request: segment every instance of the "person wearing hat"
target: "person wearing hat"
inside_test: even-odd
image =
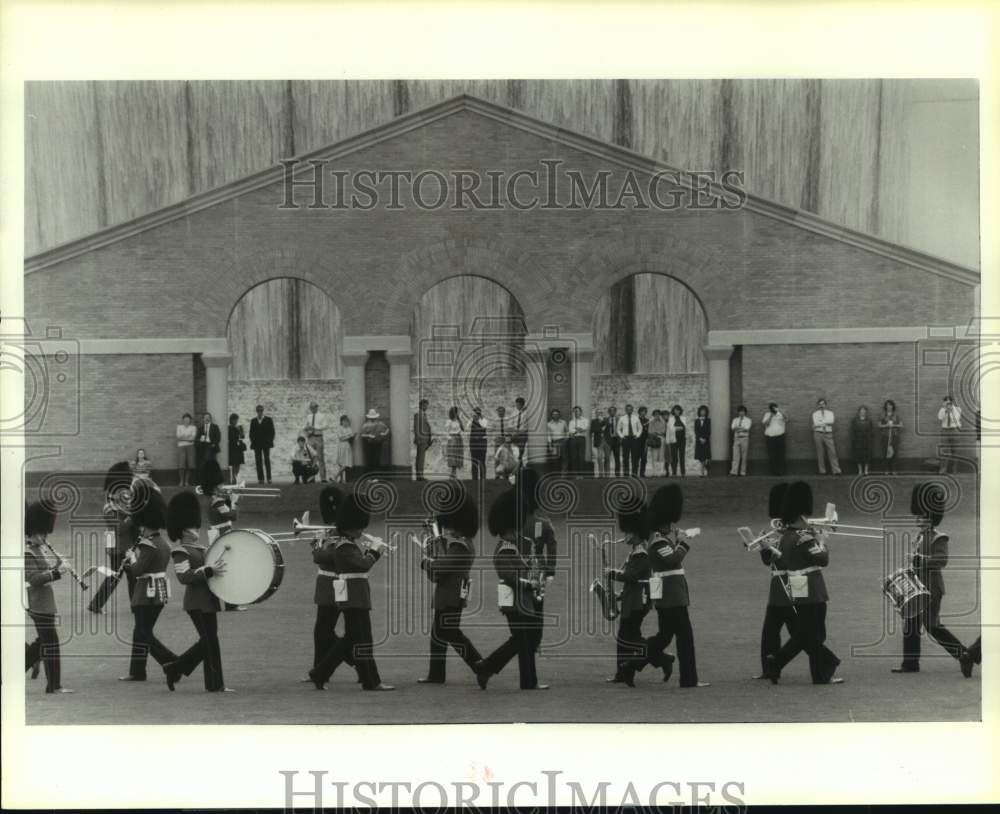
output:
[[[629,546],[629,552],[622,568],[609,570],[608,579],[623,583],[619,599],[620,604],[619,625],[616,637],[616,670],[614,676],[606,680],[612,683],[623,683],[633,688],[635,674],[651,661],[641,629],[643,621],[649,610],[649,595],[648,584],[651,572],[649,559],[646,549],[646,542],[649,532],[649,519],[646,507],[636,498],[636,506],[618,512],[618,528],[626,535],[623,542]],[[654,655],[652,661],[660,662],[660,658]]]
[[[449,644],[475,673],[474,665],[482,659],[480,653],[460,628],[461,619],[471,588],[470,572],[475,559],[474,539],[479,529],[479,512],[473,499],[462,489],[460,494],[447,509],[438,513],[435,520],[441,536],[426,540],[420,566],[434,585],[429,671],[426,677],[418,679],[418,683],[445,684],[447,648]]]
[[[324,453],[324,432],[329,428],[329,419],[327,414],[319,411],[319,404],[315,401],[311,401],[302,432],[305,436],[307,445],[315,451],[320,479],[323,483],[327,481],[326,465]]]
[[[64,567],[47,543],[47,538],[54,531],[55,514],[50,508],[39,502],[33,502],[25,508],[25,522],[24,578],[27,590],[27,613],[34,623],[38,636],[30,645],[26,645],[25,657],[26,669],[33,669],[40,659],[44,665],[46,680],[46,694],[72,693],[61,685],[60,649],[57,618],[57,610],[51,584],[61,578]]]
[[[191,492],[180,492],[171,499],[167,507],[166,529],[171,545],[171,557],[178,580],[185,588],[183,608],[190,618],[198,634],[198,640],[175,660],[162,665],[168,687],[172,691],[182,676],[190,676],[200,663],[203,667],[204,687],[207,692],[232,692],[224,684],[218,631],[217,614],[221,609],[219,600],[208,587],[210,577],[224,575],[226,567],[225,560],[220,560],[211,566],[205,564],[206,547],[200,542],[201,509],[196,495]]]
[[[679,486],[673,483],[659,488],[650,499],[648,509],[648,520],[652,533],[647,547],[650,571],[649,589],[651,600],[657,614],[658,632],[647,641],[648,662],[663,669],[664,681],[669,680],[672,671],[673,657],[663,652],[675,637],[680,673],[679,683],[682,688],[707,687],[708,683],[698,681],[693,631],[688,609],[690,603],[688,586],[683,563],[690,547],[684,532],[676,526],[682,516],[683,495]]]
[[[903,621],[903,659],[901,665],[891,669],[895,673],[918,673],[921,647],[920,633],[922,629],[951,656],[957,660],[964,675],[971,676],[973,660],[957,637],[941,624],[940,609],[945,590],[943,570],[948,564],[948,549],[949,537],[937,530],[944,517],[945,493],[941,487],[930,483],[918,483],[912,488],[910,512],[919,519],[920,529],[912,559],[912,567],[917,577],[930,593],[930,601],[919,614]]]
[[[782,670],[803,649],[808,654],[812,681],[816,684],[841,683],[844,679],[833,676],[840,661],[824,644],[826,637],[825,623],[828,597],[822,570],[829,563],[829,554],[821,533],[817,534],[808,524],[807,518],[813,512],[813,494],[808,482],[798,481],[790,485],[784,494],[780,519],[785,527],[772,555],[780,564],[779,578],[783,578],[784,587],[792,604],[796,619],[790,638],[779,650],[766,656],[764,673],[772,683],[777,684]]]
[[[540,649],[544,628],[544,599],[545,589],[555,578],[555,568],[557,553],[557,541],[554,529],[549,519],[538,514],[538,485],[540,477],[536,468],[525,467],[518,471],[514,485],[519,501],[519,515],[521,519],[521,536],[525,546],[521,553],[534,567],[534,571],[539,582],[539,589],[534,596],[534,623],[530,633],[536,652]]]
[[[338,666],[347,659],[349,653],[353,655],[363,689],[371,691],[388,691],[396,688],[382,682],[374,659],[371,622],[371,594],[368,582],[368,573],[378,561],[386,544],[381,540],[363,534],[370,521],[370,516],[361,499],[354,493],[341,500],[336,510],[336,528],[338,536],[334,547],[333,570],[337,575],[333,580],[335,602],[344,616],[346,634],[308,674],[317,690],[323,690]]]
[[[498,579],[498,603],[501,614],[506,618],[510,632],[509,638],[485,658],[475,663],[474,668],[480,688],[485,690],[491,677],[501,671],[512,658],[518,658],[520,690],[548,690],[548,685],[538,683],[535,662],[536,647],[534,633],[537,623],[535,607],[535,587],[531,579],[532,566],[524,555],[527,545],[519,530],[521,525],[519,498],[515,490],[507,490],[500,494],[491,505],[488,520],[488,531],[498,539],[493,555],[493,563]]]
[[[132,549],[138,538],[138,528],[133,522],[130,516],[132,494],[131,489],[132,478],[130,464],[126,461],[120,461],[109,468],[104,481],[105,502],[102,512],[107,530],[105,534],[105,546],[111,570],[117,573],[127,552]],[[117,587],[118,581],[115,577],[109,575],[98,589],[97,596],[102,597],[109,591]],[[128,591],[130,600],[135,586],[134,577],[126,571]],[[95,602],[102,606],[105,601],[95,598]]]
[[[375,471],[382,463],[382,452],[384,444],[390,433],[388,426],[381,420],[378,411],[374,408],[370,408],[366,414],[361,430],[363,458],[363,463],[366,471]]]
[[[121,681],[146,681],[147,655],[151,655],[162,666],[177,659],[176,655],[155,637],[154,626],[169,598],[169,582],[165,571],[171,560],[171,545],[160,535],[166,524],[166,508],[161,492],[135,483],[132,488],[138,492],[133,498],[137,507],[133,514],[133,520],[139,527],[139,536],[135,548],[128,553],[126,567],[136,581],[131,603],[134,617],[133,648],[128,675],[121,677]]]
[[[225,478],[217,461],[209,460],[204,463],[199,471],[200,490],[207,504],[207,514],[209,526],[207,532],[207,540],[210,546],[220,536],[232,530],[238,517],[238,496],[223,488]],[[225,611],[246,611],[246,607],[225,602]]]
[[[760,654],[761,672],[753,677],[756,679],[766,679],[766,657],[781,648],[781,630],[783,626],[790,636],[793,631],[796,615],[778,566],[777,549],[769,547],[766,540],[759,551],[761,560],[765,566],[769,567],[771,572],[768,600],[761,635]],[[772,486],[769,493],[768,515],[771,520],[780,522],[783,500],[789,484],[785,481]]]

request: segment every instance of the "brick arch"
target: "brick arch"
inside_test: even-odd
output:
[[[384,306],[380,333],[389,334],[409,334],[411,315],[425,293],[439,283],[461,276],[477,277],[488,280],[505,289],[518,303],[524,313],[529,332],[538,329],[529,316],[529,305],[537,295],[532,286],[530,270],[539,264],[529,254],[517,255],[488,240],[478,239],[450,239],[414,251],[402,257],[394,280],[394,287]]]

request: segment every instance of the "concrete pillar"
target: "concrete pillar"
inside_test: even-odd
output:
[[[228,353],[208,352],[200,354],[206,373],[206,408],[221,431],[220,451],[217,457],[220,466],[224,472],[228,465],[228,437],[227,433],[229,409],[228,404],[228,371],[233,357]]]
[[[574,375],[575,388],[574,397],[574,404],[581,407],[583,416],[589,423],[592,418],[592,371],[594,351],[587,349],[577,349],[574,361],[575,370]],[[592,447],[588,433],[585,449],[585,457],[589,463],[592,459]]]
[[[355,466],[361,465],[362,460],[362,451],[360,435],[365,413],[365,367],[368,357],[367,351],[343,351],[342,355],[344,390],[344,409],[350,420],[355,433],[353,444],[353,455]]]
[[[548,371],[547,364],[549,349],[537,348],[529,351],[526,363],[527,386],[525,394],[513,394],[525,396],[526,402],[528,441],[525,451],[526,463],[539,464],[544,462],[547,441],[548,401]]]
[[[703,351],[708,364],[708,381],[710,417],[712,422],[711,449],[713,461],[727,461],[730,456],[729,442],[730,436],[730,359],[734,349],[732,345],[704,346]]]
[[[389,350],[386,355],[390,365],[390,418],[392,466],[409,466],[411,446],[410,431],[411,412],[410,405],[410,369],[412,353],[409,351]]]

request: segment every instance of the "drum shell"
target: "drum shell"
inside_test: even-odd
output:
[[[920,615],[929,607],[931,598],[929,592],[911,568],[903,568],[891,573],[884,583],[883,591],[892,602],[900,616],[904,619],[911,619]]]
[[[210,566],[221,558],[226,562],[225,574],[212,576],[208,580],[208,586],[214,595],[224,602],[241,605],[261,603],[275,593],[282,581],[284,570],[284,561],[278,544],[265,532],[254,529],[231,530],[217,538],[206,551],[205,562]]]

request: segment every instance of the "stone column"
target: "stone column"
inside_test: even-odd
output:
[[[734,347],[730,345],[703,346],[703,351],[708,364],[708,381],[710,417],[712,422],[711,449],[713,461],[727,461],[730,456],[729,442],[730,434],[730,360]]]
[[[228,371],[233,357],[228,353],[214,352],[201,353],[201,359],[206,371],[206,408],[221,431],[220,451],[217,459],[224,472],[228,466],[228,437],[227,433],[229,409],[228,402]]]
[[[575,388],[574,397],[574,404],[581,407],[583,416],[589,424],[592,418],[592,370],[594,354],[593,349],[578,349],[575,355],[574,364],[575,368],[574,375]],[[592,448],[588,431],[587,441],[585,447],[585,458],[587,462],[592,462]]]
[[[544,464],[547,441],[548,397],[548,372],[547,363],[549,351],[546,347],[528,350],[528,359],[525,366],[527,379],[526,392],[522,394],[512,394],[513,396],[522,395],[526,400],[526,407],[528,422],[528,441],[525,451],[526,462],[532,464]]]
[[[353,455],[355,466],[360,466],[362,462],[362,449],[360,435],[365,413],[365,367],[368,357],[367,351],[343,351],[342,355],[344,390],[344,407],[355,433],[353,444]]]
[[[410,429],[411,412],[410,403],[410,367],[412,354],[410,351],[388,350],[386,355],[390,365],[390,418],[392,466],[409,466],[411,446]]]

